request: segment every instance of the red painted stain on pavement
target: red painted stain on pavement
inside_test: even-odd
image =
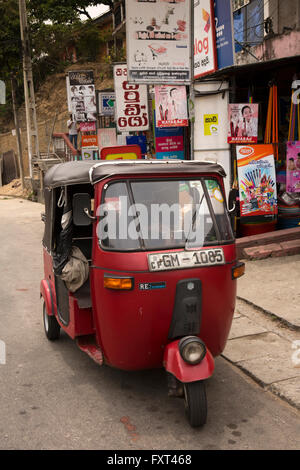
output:
[[[136,431],[136,426],[130,423],[130,418],[126,416],[123,416],[120,420],[124,425],[126,429],[129,433],[133,441],[135,441],[140,437],[138,433],[134,432]]]

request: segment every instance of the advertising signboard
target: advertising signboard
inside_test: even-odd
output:
[[[264,145],[245,145],[236,147],[237,155],[238,177],[239,183],[240,213],[241,217],[258,216],[273,216],[277,214],[277,201],[276,180],[275,163],[272,144]]]
[[[169,127],[188,126],[188,116],[187,105],[186,86],[172,86],[155,86],[155,98],[156,120],[156,127]]]
[[[99,129],[98,130],[98,144],[100,152],[102,150],[100,149],[107,147],[116,146],[117,144],[116,128],[101,128]]]
[[[229,125],[228,132],[228,143],[257,143],[258,129],[258,104],[250,103],[246,103],[242,104],[228,104],[228,121]]]
[[[287,180],[286,183],[286,189],[288,193],[300,192],[300,141],[296,141],[294,142],[287,142],[286,175]]]
[[[68,74],[67,86],[68,88],[67,92],[69,105],[69,110],[72,114],[74,120],[78,122],[93,121],[97,120],[96,105],[96,98],[93,71],[70,71]]]
[[[98,147],[98,142],[97,135],[82,135],[81,139],[81,143],[82,147]]]
[[[126,0],[126,34],[128,75],[130,82],[156,84],[189,84],[191,80],[191,7],[191,0]]]
[[[115,93],[112,93],[98,92],[98,107],[100,116],[114,116],[115,112]]]
[[[220,69],[234,65],[234,50],[233,23],[232,4],[232,0],[214,0],[215,27],[216,29],[216,39],[217,57],[218,69]]]
[[[214,10],[213,0],[194,0],[194,78],[198,78],[213,72],[217,71],[217,54],[216,49],[215,26]]]
[[[148,130],[149,126],[148,104],[147,93],[147,86],[145,85],[132,84],[128,83],[127,74],[127,68],[126,64],[114,65],[114,78],[116,101],[116,118],[117,128],[119,132],[138,131]]]

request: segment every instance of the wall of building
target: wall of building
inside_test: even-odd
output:
[[[266,38],[262,44],[256,46],[249,49],[251,54],[246,51],[243,51],[237,54],[236,55],[236,65],[243,65],[252,63],[256,63],[259,61],[266,61],[289,57],[297,56],[300,55],[300,31],[295,30],[284,34],[268,38]]]

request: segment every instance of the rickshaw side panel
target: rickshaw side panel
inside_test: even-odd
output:
[[[53,268],[52,257],[45,248],[43,248],[43,254],[44,274],[44,278],[41,282],[40,289],[40,293],[43,298],[45,302],[48,315],[53,315],[57,316],[56,299]]]
[[[44,247],[43,255],[44,259],[44,278],[41,282],[40,292],[45,302],[48,315],[54,315],[62,329],[73,339],[79,336],[90,335],[94,334],[95,332],[93,320],[92,308],[79,308],[77,300],[73,294],[69,293],[69,314],[70,316],[68,325],[65,325],[61,320],[58,314],[57,305],[57,300],[55,286],[52,257]]]

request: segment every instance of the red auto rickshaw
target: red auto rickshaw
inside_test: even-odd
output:
[[[184,397],[187,418],[192,426],[201,426],[206,422],[207,412],[205,382],[214,372],[214,358],[222,353],[227,340],[235,307],[236,291],[236,279],[244,273],[244,263],[237,262],[235,242],[225,201],[223,180],[225,173],[219,164],[196,161],[140,161],[68,162],[53,166],[45,175],[44,254],[44,278],[41,282],[40,292],[43,299],[43,313],[45,332],[48,340],[58,340],[62,328],[95,362],[128,371],[164,367],[168,376],[169,395]]]

